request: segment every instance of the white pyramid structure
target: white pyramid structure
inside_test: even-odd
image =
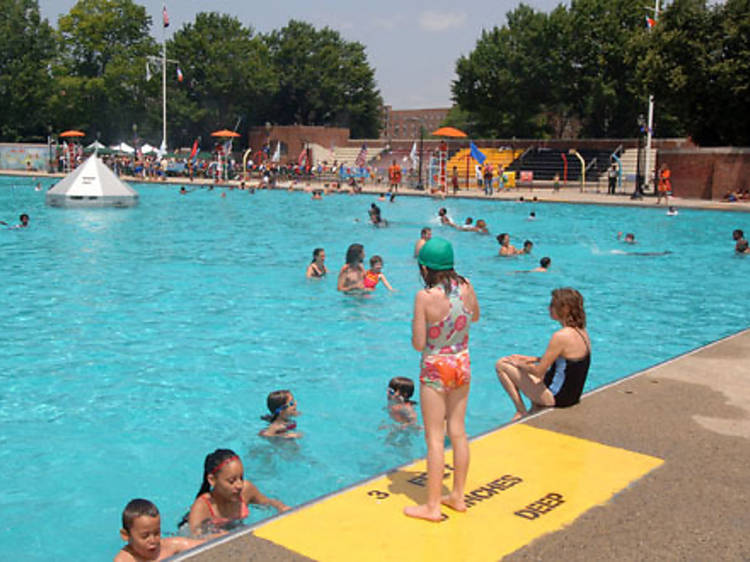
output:
[[[51,206],[60,207],[128,207],[135,206],[138,201],[138,193],[128,185],[119,179],[96,155],[92,155],[81,165],[65,177],[46,193],[46,203]]]

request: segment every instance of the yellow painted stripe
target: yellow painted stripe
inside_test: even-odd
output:
[[[545,430],[518,424],[497,431],[471,442],[471,462],[466,492],[470,507],[466,513],[456,513],[445,507],[442,512],[449,517],[440,524],[411,519],[401,514],[404,506],[425,502],[424,472],[426,462],[420,461],[258,527],[254,534],[314,559],[328,561],[347,560],[427,560],[431,562],[463,560],[496,560],[545,534],[558,530],[592,507],[603,503],[632,482],[663,463],[660,459]],[[444,487],[446,493],[451,485],[451,469],[446,467]]]

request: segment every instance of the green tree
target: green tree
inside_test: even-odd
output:
[[[143,7],[135,4],[130,0],[80,0],[58,21],[59,60],[54,70],[57,83],[50,100],[53,109],[59,120],[59,126],[81,128],[90,133],[99,132],[107,141],[129,138],[132,123],[145,123],[148,91],[145,82],[145,69],[146,57],[158,53],[156,44],[149,34],[150,18]]]
[[[40,140],[45,138],[50,117],[46,102],[52,82],[47,68],[55,56],[55,46],[52,29],[46,20],[41,20],[37,0],[0,0],[0,93],[0,138],[5,141]]]
[[[278,78],[279,87],[273,103],[272,112],[273,120],[281,124],[326,125],[349,127],[353,138],[374,137],[378,135],[381,98],[375,86],[374,72],[367,61],[364,46],[357,42],[345,42],[338,33],[327,27],[318,30],[308,23],[292,20],[284,28],[272,32],[265,37]]]
[[[168,56],[177,60],[185,77],[182,83],[170,78],[168,101],[169,120],[179,144],[187,145],[196,137],[220,128],[233,128],[239,119],[242,133],[253,125],[265,122],[270,101],[278,85],[265,42],[249,28],[245,27],[236,18],[217,13],[199,13],[194,22],[179,30],[168,44]]]
[[[750,146],[750,112],[748,108],[748,96],[750,92],[750,2],[746,0],[728,0],[723,4],[708,5],[704,0],[677,0],[664,11],[655,30],[646,55],[639,65],[640,74],[655,93],[656,99],[667,112],[677,115],[687,131],[698,144],[709,146],[725,145]]]

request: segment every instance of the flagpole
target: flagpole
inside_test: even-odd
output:
[[[648,116],[647,127],[647,134],[645,158],[645,173],[647,177],[646,185],[649,185],[653,179],[653,174],[650,173],[650,158],[652,142],[653,119],[654,111],[654,96],[649,94]],[[658,21],[660,6],[660,0],[655,0],[654,17],[654,22]],[[654,192],[656,191],[656,186],[653,184]]]
[[[163,109],[162,113],[163,121],[163,134],[162,147],[166,152],[167,140],[166,142],[167,134],[167,120],[166,97],[166,27],[163,27],[162,64],[162,83]]]

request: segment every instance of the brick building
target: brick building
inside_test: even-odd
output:
[[[451,108],[439,108],[395,110],[390,106],[382,106],[380,139],[414,139],[420,137],[420,125],[424,125],[426,135],[441,126]]]

